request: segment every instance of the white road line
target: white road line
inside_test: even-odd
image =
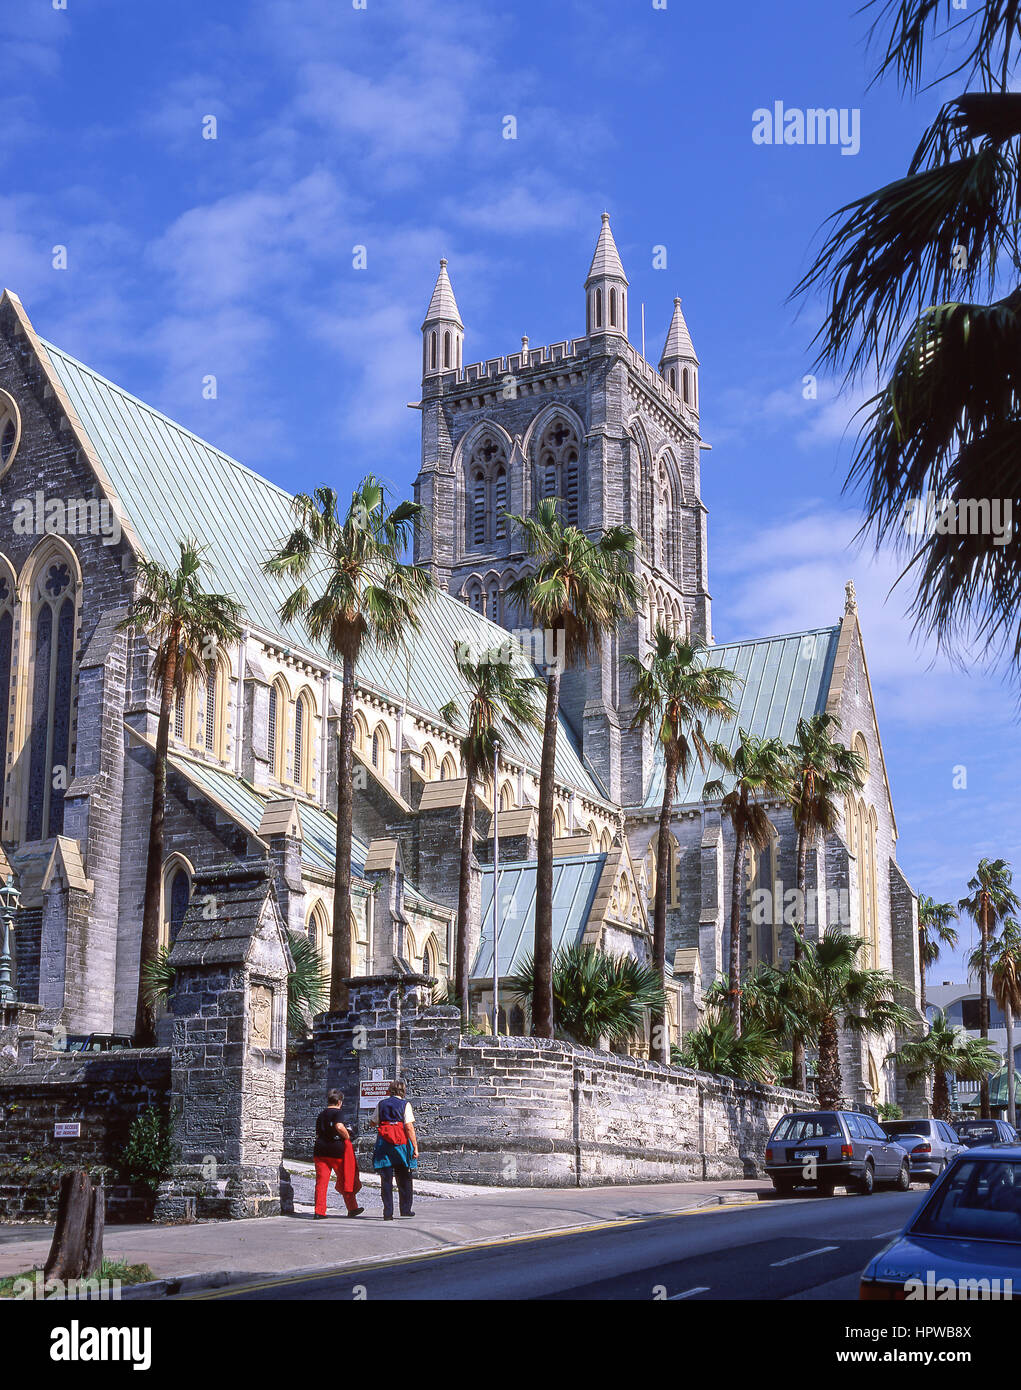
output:
[[[669,1297],[668,1301],[674,1301],[687,1298],[703,1292],[709,1291],[709,1286],[698,1286],[681,1293]]]
[[[772,1262],[771,1267],[778,1267],[783,1266],[838,1249],[839,1247],[834,1245],[831,1245],[793,1256],[777,1262]]]
[[[878,1239],[889,1238],[900,1233],[902,1228],[899,1227],[889,1231],[881,1233],[877,1233],[873,1236],[869,1239]]]

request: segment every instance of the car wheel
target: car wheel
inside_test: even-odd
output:
[[[911,1177],[909,1165],[906,1163],[901,1167],[896,1184],[896,1190],[903,1192],[909,1191],[911,1184]]]
[[[855,1187],[856,1192],[860,1195],[872,1195],[875,1184],[874,1168],[871,1162],[867,1162],[862,1176],[858,1181]]]

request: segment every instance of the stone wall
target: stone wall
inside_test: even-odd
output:
[[[522,1037],[462,1036],[456,1010],[425,1006],[425,984],[412,977],[403,981],[354,981],[351,1014],[323,1016],[318,1020],[314,1044],[289,1058],[284,1150],[291,1156],[307,1158],[311,1150],[313,1120],[331,1086],[345,1090],[344,1120],[351,1125],[362,1164],[369,1163],[375,1134],[358,1113],[358,1082],[379,1070],[387,1080],[397,1075],[406,1082],[419,1126],[421,1176],[492,1185],[558,1187],[753,1176],[760,1171],[766,1138],[781,1113],[812,1104],[811,1097],[782,1089],[756,1086],[562,1043]]]
[[[170,1087],[170,1056],[168,1050],[155,1048],[98,1054],[45,1054],[8,1071],[0,1080],[0,1221],[53,1218],[56,1208],[60,1171],[72,1166],[115,1168],[134,1118],[151,1105],[165,1107]],[[132,1189],[107,1185],[107,1220],[143,1219],[143,1203]],[[80,1138],[55,1139],[54,1124],[74,1120],[81,1125]]]

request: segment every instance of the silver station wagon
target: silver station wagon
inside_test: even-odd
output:
[[[911,1182],[910,1162],[903,1146],[888,1137],[878,1123],[865,1114],[849,1111],[796,1112],[783,1117],[775,1127],[765,1150],[765,1168],[778,1194],[787,1195],[800,1186],[810,1187],[825,1195],[831,1195],[837,1185],[844,1186],[848,1192],[870,1195],[878,1184],[890,1184],[902,1191],[908,1190]]]

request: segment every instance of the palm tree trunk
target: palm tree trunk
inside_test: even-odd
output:
[[[471,906],[471,869],[476,813],[475,800],[475,768],[469,765],[466,768],[466,784],[461,833],[458,908],[455,953],[455,992],[459,999],[463,1024],[467,1026],[469,1019],[469,964],[468,955]]]
[[[951,1117],[950,1112],[950,1106],[949,1089],[946,1072],[943,1068],[937,1067],[934,1071],[934,1077],[932,1103],[933,1114],[935,1118],[949,1122]]]
[[[555,779],[555,756],[559,705],[560,667],[555,660],[547,680],[547,693],[540,774],[534,948],[534,973],[532,1007],[532,1036],[550,1038],[554,1037],[553,986],[552,900],[553,892],[553,822]]]
[[[924,963],[920,963],[920,977],[919,1004],[920,1010],[923,1020],[927,1019],[926,1013],[927,1005],[926,982],[926,968]]]
[[[838,1108],[841,1100],[842,1080],[836,1019],[833,1014],[828,1014],[822,1024],[819,1036],[819,1058],[818,1067],[819,1105],[821,1110],[834,1110]]]
[[[807,1087],[807,1071],[804,1036],[795,1032],[792,1036],[792,1081],[794,1089],[804,1091]],[[801,905],[806,902],[807,862],[807,839],[803,830],[799,830],[797,849],[797,888]],[[795,962],[799,961],[803,953],[802,948],[795,937],[793,952]],[[801,925],[803,935],[805,931],[804,920]]]
[[[159,951],[161,894],[164,851],[164,830],[169,732],[172,707],[175,696],[176,671],[180,638],[180,625],[175,623],[168,640],[169,649],[162,682],[153,779],[153,793],[148,842],[135,1025],[135,1043],[140,1047],[155,1045],[155,1022],[145,991],[144,968],[156,959]]]
[[[741,905],[743,870],[745,851],[745,831],[740,822],[735,828],[735,850],[732,883],[729,959],[730,1012],[736,1035],[741,1036],[741,950],[742,942],[741,919]]]
[[[1013,1013],[1009,998],[1004,1007],[1007,1041],[1007,1051],[1006,1060],[1008,1095],[1008,1122],[1012,1127],[1016,1127],[1015,1080],[1015,1071],[1013,1033]]]
[[[990,1013],[989,1004],[988,957],[989,931],[988,926],[988,898],[983,894],[980,928],[981,935],[980,1004],[980,1030],[982,1039],[988,1039]],[[984,1076],[980,1084],[981,1118],[991,1118],[989,1083],[988,1076]]]
[[[675,749],[669,743],[665,750],[665,777],[658,836],[656,886],[654,904],[653,943],[653,963],[658,973],[665,996],[666,984],[666,925],[668,878],[670,863],[670,824],[676,783],[677,757]],[[666,1009],[662,1011],[654,1010],[650,1017],[650,1058],[668,1065],[670,1061],[670,1040]]]
[[[330,998],[330,1010],[334,1012],[346,1010],[349,1000],[348,980],[352,974],[351,911],[351,852],[353,803],[354,659],[345,655],[342,665],[342,694],[338,762],[337,815]]]

